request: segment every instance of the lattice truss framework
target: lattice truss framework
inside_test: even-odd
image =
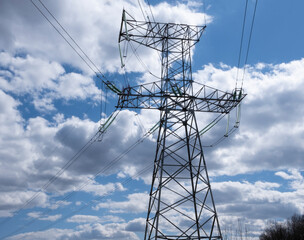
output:
[[[208,87],[202,84],[194,90],[191,67],[191,47],[198,42],[206,26],[191,26],[183,24],[148,22],[137,21],[124,11],[122,19],[119,42],[131,41],[159,51],[161,56],[161,81],[132,87],[128,86],[119,92],[118,108],[156,109],[160,110],[160,121],[151,187],[149,204],[146,223],[145,240],[152,239],[178,239],[182,240],[199,239],[222,239],[219,223],[212,193],[195,113],[196,112],[228,113],[239,104],[245,96],[241,90],[236,89],[231,93]]]

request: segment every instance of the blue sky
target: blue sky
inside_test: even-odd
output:
[[[0,189],[0,239],[143,239],[149,187],[151,180],[151,165],[154,158],[156,132],[137,144],[148,129],[158,122],[159,115],[158,111],[121,111],[102,139],[93,143],[78,156],[74,157],[97,131],[100,123],[105,121],[115,109],[117,98],[111,91],[100,91],[101,83],[89,68],[40,14],[30,1],[2,0],[0,6]],[[301,107],[304,100],[302,90],[304,86],[304,34],[302,30],[304,2],[300,0],[287,1],[279,0],[259,0],[244,81],[244,89],[248,95],[243,102],[241,124],[237,131],[215,147],[205,149],[206,159],[223,234],[231,240],[240,221],[244,233],[246,227],[250,239],[256,239],[269,220],[283,220],[296,213],[304,214],[304,180],[304,112]],[[245,1],[236,0],[174,1],[151,1],[153,14],[158,22],[178,22],[201,25],[207,20],[207,28],[194,50],[193,61],[193,78],[197,82],[226,91],[232,91],[235,85]],[[124,0],[110,1],[84,0],[73,0],[55,1],[43,0],[43,2],[109,80],[121,87],[124,81],[123,72],[120,67],[120,60],[117,42],[123,8],[138,19],[142,20],[138,1]],[[127,77],[132,84],[156,81],[130,52],[126,64]],[[141,47],[138,52],[142,60],[153,74],[159,75],[159,60],[156,54]],[[203,143],[209,145],[225,134],[226,118],[202,137]],[[255,0],[248,0],[248,16],[244,43],[246,47]],[[201,128],[211,120],[211,115],[198,114],[197,119]],[[56,181],[46,184],[67,163],[67,168]],[[245,50],[243,50],[240,72],[243,68]],[[141,0],[144,9],[148,12],[148,6]],[[230,122],[235,121],[235,111]],[[101,115],[101,97],[103,104]],[[135,144],[135,148],[128,151]]]

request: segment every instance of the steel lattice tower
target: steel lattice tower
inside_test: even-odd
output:
[[[119,39],[119,43],[125,41],[131,41],[159,51],[161,58],[161,81],[132,87],[128,86],[119,92],[118,108],[155,109],[160,110],[160,118],[155,159],[146,224],[145,239],[178,239],[182,240],[199,239],[222,239],[218,218],[211,189],[199,131],[196,118],[196,112],[228,113],[239,104],[244,97],[240,89],[236,89],[231,93],[223,92],[219,90],[202,85],[198,89],[194,89],[193,84],[191,66],[191,47],[198,42],[206,26],[191,26],[183,24],[148,22],[137,21],[124,11],[123,14]]]

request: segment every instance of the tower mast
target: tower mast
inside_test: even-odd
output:
[[[191,49],[199,40],[206,26],[192,26],[184,24],[149,22],[137,21],[125,11],[123,11],[119,42],[132,41],[160,52],[161,60],[161,81],[132,87],[128,86],[119,93],[118,108],[155,109],[160,110],[160,117],[159,128],[149,202],[144,240],[159,239],[177,239],[184,240],[197,239],[222,240],[218,217],[210,184],[196,117],[196,112],[228,113],[239,104],[245,96],[240,89],[235,89],[232,94],[202,85],[199,89],[193,89],[193,83],[191,65]]]

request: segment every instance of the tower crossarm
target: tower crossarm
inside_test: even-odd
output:
[[[160,82],[155,82],[132,87],[126,87],[118,94],[119,98],[117,108],[151,109],[179,111],[189,111],[220,113],[228,113],[240,103],[246,95],[239,89],[234,90],[232,93],[225,92],[202,84],[194,95],[190,95],[182,92],[171,87],[170,91],[163,92],[161,89],[161,83]],[[167,105],[163,105],[165,101]]]
[[[169,50],[176,51],[178,45],[180,45],[182,41],[189,41],[189,47],[193,46],[194,44],[198,42],[206,26],[195,26],[183,24],[167,23],[154,22],[148,21],[149,22],[139,21],[136,20],[124,10],[123,12],[120,32],[119,37],[119,43],[123,41],[132,41],[137,43],[154,49],[159,51],[163,51],[163,44],[164,39],[168,39],[170,41],[169,45],[172,46]]]

